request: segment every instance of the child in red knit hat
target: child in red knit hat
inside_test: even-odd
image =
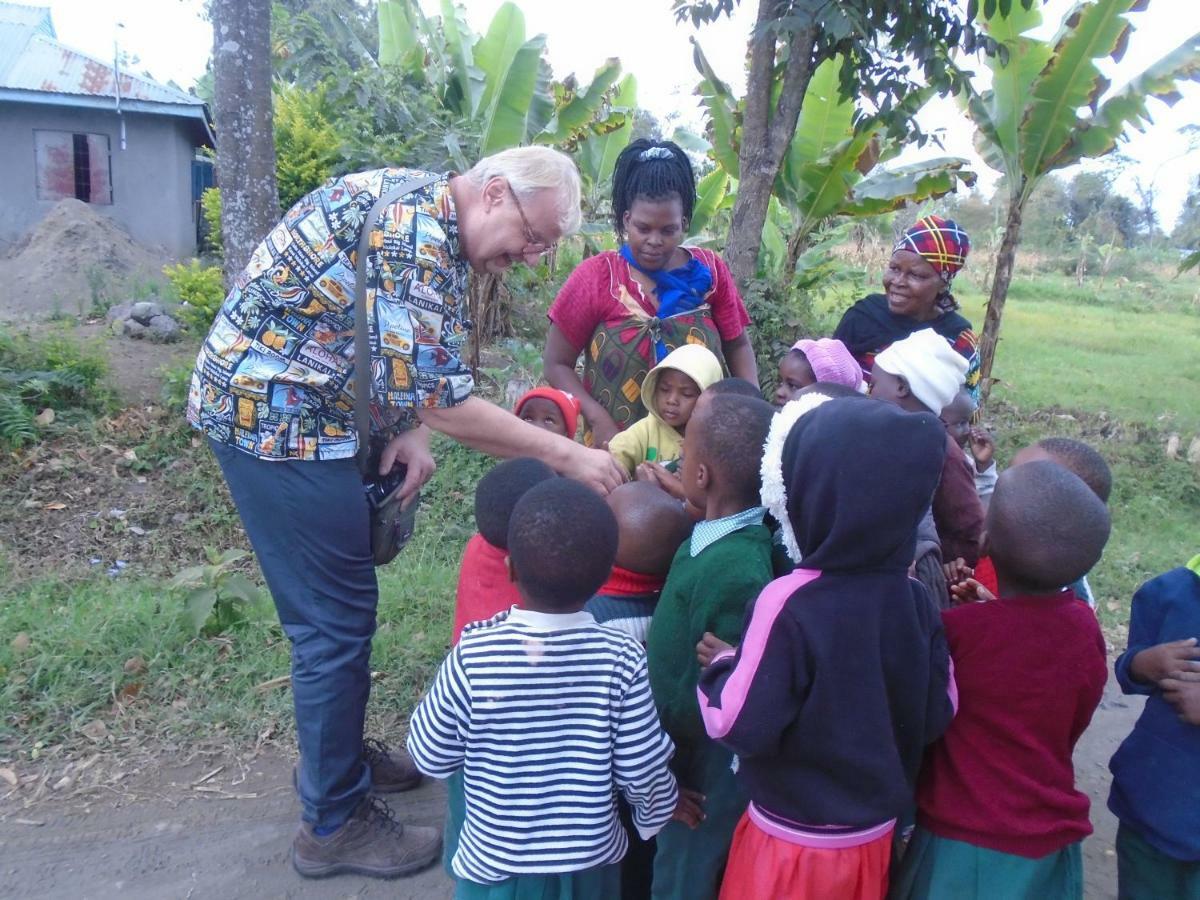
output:
[[[575,439],[578,420],[581,413],[581,403],[574,395],[556,388],[543,386],[535,388],[525,393],[514,406],[514,414],[526,422],[553,432],[573,440]]]

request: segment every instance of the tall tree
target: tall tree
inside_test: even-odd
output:
[[[961,77],[946,62],[948,48],[961,44],[966,49],[995,49],[995,43],[974,31],[969,21],[976,4],[971,3],[965,16],[957,0],[759,0],[754,30],[748,46],[747,88],[740,128],[740,142],[735,148],[739,178],[724,255],[736,279],[743,283],[755,277],[772,192],[793,139],[809,83],[821,63],[842,55],[838,93],[844,98],[863,97],[887,119],[904,98],[926,84],[943,91],[953,88]],[[697,25],[731,12],[738,0],[675,0],[676,17]],[[889,122],[897,128],[911,128],[911,111],[904,109]],[[987,0],[989,5],[1027,3],[1033,0]]]
[[[1005,44],[1009,53],[988,60],[993,75],[991,87],[982,93],[966,92],[966,109],[978,128],[976,144],[985,162],[1006,175],[1007,213],[980,344],[981,392],[987,398],[1003,312],[1029,198],[1048,173],[1113,151],[1129,126],[1141,128],[1150,118],[1146,103],[1151,96],[1171,103],[1178,99],[1177,84],[1180,79],[1200,80],[1200,34],[1190,37],[1115,92],[1107,93],[1109,83],[1096,64],[1107,56],[1119,61],[1133,28],[1126,16],[1146,9],[1149,0],[1100,0],[1075,7],[1062,22],[1056,35],[1048,42],[1027,35],[1043,21],[1039,8],[985,9],[985,24],[991,36]]]
[[[213,28],[214,116],[217,132],[217,177],[221,188],[222,206],[221,225],[224,253],[224,273],[227,285],[243,269],[255,247],[276,223],[279,216],[272,115],[270,27],[271,0],[211,0],[210,12]]]

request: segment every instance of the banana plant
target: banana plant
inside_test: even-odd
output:
[[[1170,104],[1178,100],[1177,84],[1183,80],[1200,81],[1200,34],[1194,34],[1113,93],[1097,64],[1107,56],[1119,62],[1133,27],[1128,15],[1145,10],[1149,0],[1095,0],[1079,3],[1065,15],[1054,37],[1047,42],[1028,35],[1043,22],[1040,8],[1014,5],[1007,9],[984,7],[984,26],[991,37],[1004,45],[1008,53],[985,59],[993,74],[989,90],[967,90],[960,99],[977,128],[976,145],[986,163],[1004,174],[1009,191],[1006,226],[1001,240],[980,345],[981,390],[986,399],[992,384],[991,373],[999,336],[1003,309],[1012,276],[1024,208],[1039,182],[1050,172],[1111,152],[1131,127],[1142,131],[1151,118],[1147,102],[1152,97]]]
[[[843,59],[838,57],[821,63],[811,77],[794,134],[774,187],[763,234],[760,265],[766,272],[792,274],[815,231],[828,220],[840,217],[875,215],[946,194],[962,184],[972,185],[976,178],[961,158],[945,157],[894,167],[885,166],[903,149],[898,142],[887,138],[884,118],[859,115],[854,101],[839,97],[838,82]],[[735,190],[740,140],[740,102],[714,72],[698,43],[693,40],[695,63],[703,79],[697,90],[707,114],[711,156],[718,165],[707,186],[723,199],[727,192]],[[921,90],[904,99],[903,107],[913,116],[931,95]],[[701,230],[711,219],[701,214],[693,224],[693,231]]]

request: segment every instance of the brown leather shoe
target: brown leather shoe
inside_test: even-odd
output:
[[[302,823],[293,842],[292,859],[296,871],[303,876],[313,878],[349,873],[381,878],[394,878],[414,873],[430,865],[440,858],[442,839],[441,829],[409,825],[399,822],[384,800],[368,797],[358,806],[344,825],[328,837],[316,836],[310,823]]]
[[[377,793],[391,793],[409,790],[419,785],[422,775],[408,754],[402,750],[392,750],[380,741],[368,738],[364,740],[363,756],[370,765],[372,772],[372,790]]]

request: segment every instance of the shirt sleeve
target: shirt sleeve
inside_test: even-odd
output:
[[[608,444],[609,451],[614,458],[632,477],[635,473],[636,467],[646,460],[649,432],[652,420],[647,416],[613,437]]]
[[[678,785],[668,766],[674,747],[660,725],[650,690],[644,652],[631,672],[631,676],[616,713],[613,764],[615,780],[618,788],[632,808],[633,821],[643,839],[650,839],[669,822],[678,802]]]
[[[702,717],[708,735],[741,756],[752,757],[778,753],[783,733],[798,717],[807,685],[804,642],[798,626],[783,608],[792,592],[773,583],[756,600],[741,644],[735,652],[719,656],[701,672],[697,692]]]
[[[591,339],[598,325],[605,321],[608,309],[612,302],[607,283],[611,262],[607,254],[600,254],[582,262],[570,275],[559,291],[547,312],[547,316],[576,350],[580,353]]]
[[[961,557],[973,567],[978,560],[985,519],[984,511],[975,486],[974,476],[960,448],[947,437],[948,448],[940,482],[934,494],[932,507],[936,527],[941,541],[944,559],[951,560]]]
[[[443,662],[427,695],[421,700],[411,718],[407,746],[408,751],[418,769],[424,774],[437,778],[446,778],[462,767],[465,759],[465,744],[471,706],[470,686],[461,662],[459,651],[455,647]]]
[[[954,666],[951,658],[945,629],[940,615],[934,612],[931,619],[930,652],[929,668],[930,676],[926,723],[925,743],[930,744],[942,735],[949,726],[958,709],[959,699],[954,674]]]
[[[1114,662],[1114,672],[1124,694],[1150,695],[1157,689],[1155,684],[1142,682],[1136,679],[1131,671],[1132,661],[1138,653],[1159,643],[1165,614],[1154,580],[1140,586],[1132,599],[1127,648]]]
[[[707,300],[712,310],[714,322],[722,341],[730,341],[740,336],[751,322],[749,315],[732,274],[721,257],[715,253],[701,250],[701,258],[713,273],[713,288]]]

